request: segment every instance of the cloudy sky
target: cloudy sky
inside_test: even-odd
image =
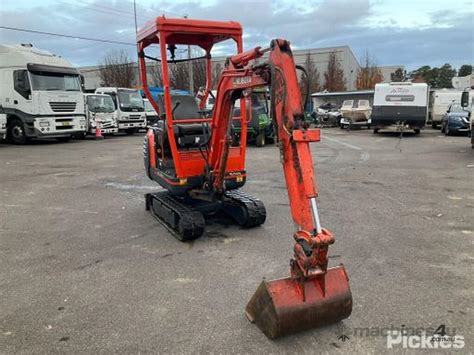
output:
[[[270,39],[278,37],[289,39],[294,48],[307,48],[349,45],[358,59],[362,58],[367,50],[378,65],[403,64],[409,71],[423,65],[438,66],[448,62],[457,67],[463,64],[472,64],[474,56],[474,0],[295,0],[202,0],[198,1],[160,0],[136,0],[139,28],[146,22],[162,14],[172,17],[180,17],[187,15],[191,18],[240,21],[244,30],[244,44],[246,48],[268,44]],[[66,58],[78,66],[97,65],[108,50],[123,48],[134,56],[135,29],[132,0],[3,0],[0,12],[0,25],[33,30],[124,42],[129,44],[113,44],[19,32],[0,29],[0,44],[33,43],[36,47],[49,50]],[[226,54],[227,47],[219,47],[215,54]]]

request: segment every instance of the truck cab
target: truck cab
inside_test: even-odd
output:
[[[103,94],[110,95],[115,105],[117,122],[119,131],[129,134],[137,133],[139,129],[145,129],[146,125],[146,118],[143,100],[138,90],[126,88],[112,87],[100,87],[95,90],[95,94]]]
[[[100,128],[102,134],[113,134],[118,132],[118,126],[116,116],[116,111],[114,103],[110,95],[100,94],[85,94],[86,113],[87,121],[87,133],[94,134],[96,133],[97,124]]]
[[[69,140],[73,135],[82,134],[86,127],[83,96],[79,71],[64,59],[49,52],[37,49],[30,45],[0,45],[0,104],[3,108],[7,117],[7,138],[11,143],[23,144],[32,138],[56,138],[60,140]]]

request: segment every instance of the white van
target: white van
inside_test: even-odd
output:
[[[95,134],[97,125],[99,125],[102,134],[111,134],[118,133],[118,126],[116,118],[116,111],[114,103],[110,95],[94,94],[84,94],[86,107],[87,127],[87,133]]]
[[[81,134],[85,131],[86,125],[84,106],[84,99],[81,84],[80,73],[66,60],[49,52],[37,49],[30,45],[0,45],[0,103],[7,117],[7,139],[11,142],[17,144],[24,144],[29,138],[56,138],[60,140],[68,140],[74,135]]]
[[[406,128],[413,129],[418,135],[421,129],[425,126],[428,116],[428,106],[429,88],[426,83],[396,82],[390,83],[381,83],[375,85],[374,100],[371,121],[371,125],[374,129],[374,134],[383,128],[394,125],[398,128]]]
[[[140,129],[146,129],[146,118],[143,100],[138,90],[126,88],[112,87],[100,87],[95,90],[95,94],[105,94],[111,96],[116,109],[116,115],[119,131],[123,131],[128,134],[132,134],[136,132]]]
[[[454,102],[459,102],[462,92],[461,90],[451,89],[435,89],[430,96],[430,109],[429,111],[430,115],[430,119],[432,127],[435,128],[441,123],[443,115],[445,114],[449,106]]]

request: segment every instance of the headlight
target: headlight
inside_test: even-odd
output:
[[[85,119],[81,119],[80,122],[81,125],[85,125],[86,122]]]
[[[40,121],[39,124],[40,127],[48,127],[50,126],[50,122],[48,121]]]

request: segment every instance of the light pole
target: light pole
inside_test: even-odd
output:
[[[139,54],[138,41],[136,46],[137,52],[137,86],[139,82],[140,84],[140,78],[139,59]],[[135,28],[136,38],[137,36],[137,31],[138,33],[137,26],[137,21],[136,4],[136,0],[134,0],[133,5],[134,3],[134,14]],[[136,39],[135,40],[136,42]]]
[[[189,90],[193,96],[194,94],[194,87],[193,68],[193,64],[191,60],[190,61],[189,59],[191,59],[191,47],[192,46],[188,45],[188,66],[189,80]],[[188,17],[188,15],[184,15],[184,18],[187,19]]]

